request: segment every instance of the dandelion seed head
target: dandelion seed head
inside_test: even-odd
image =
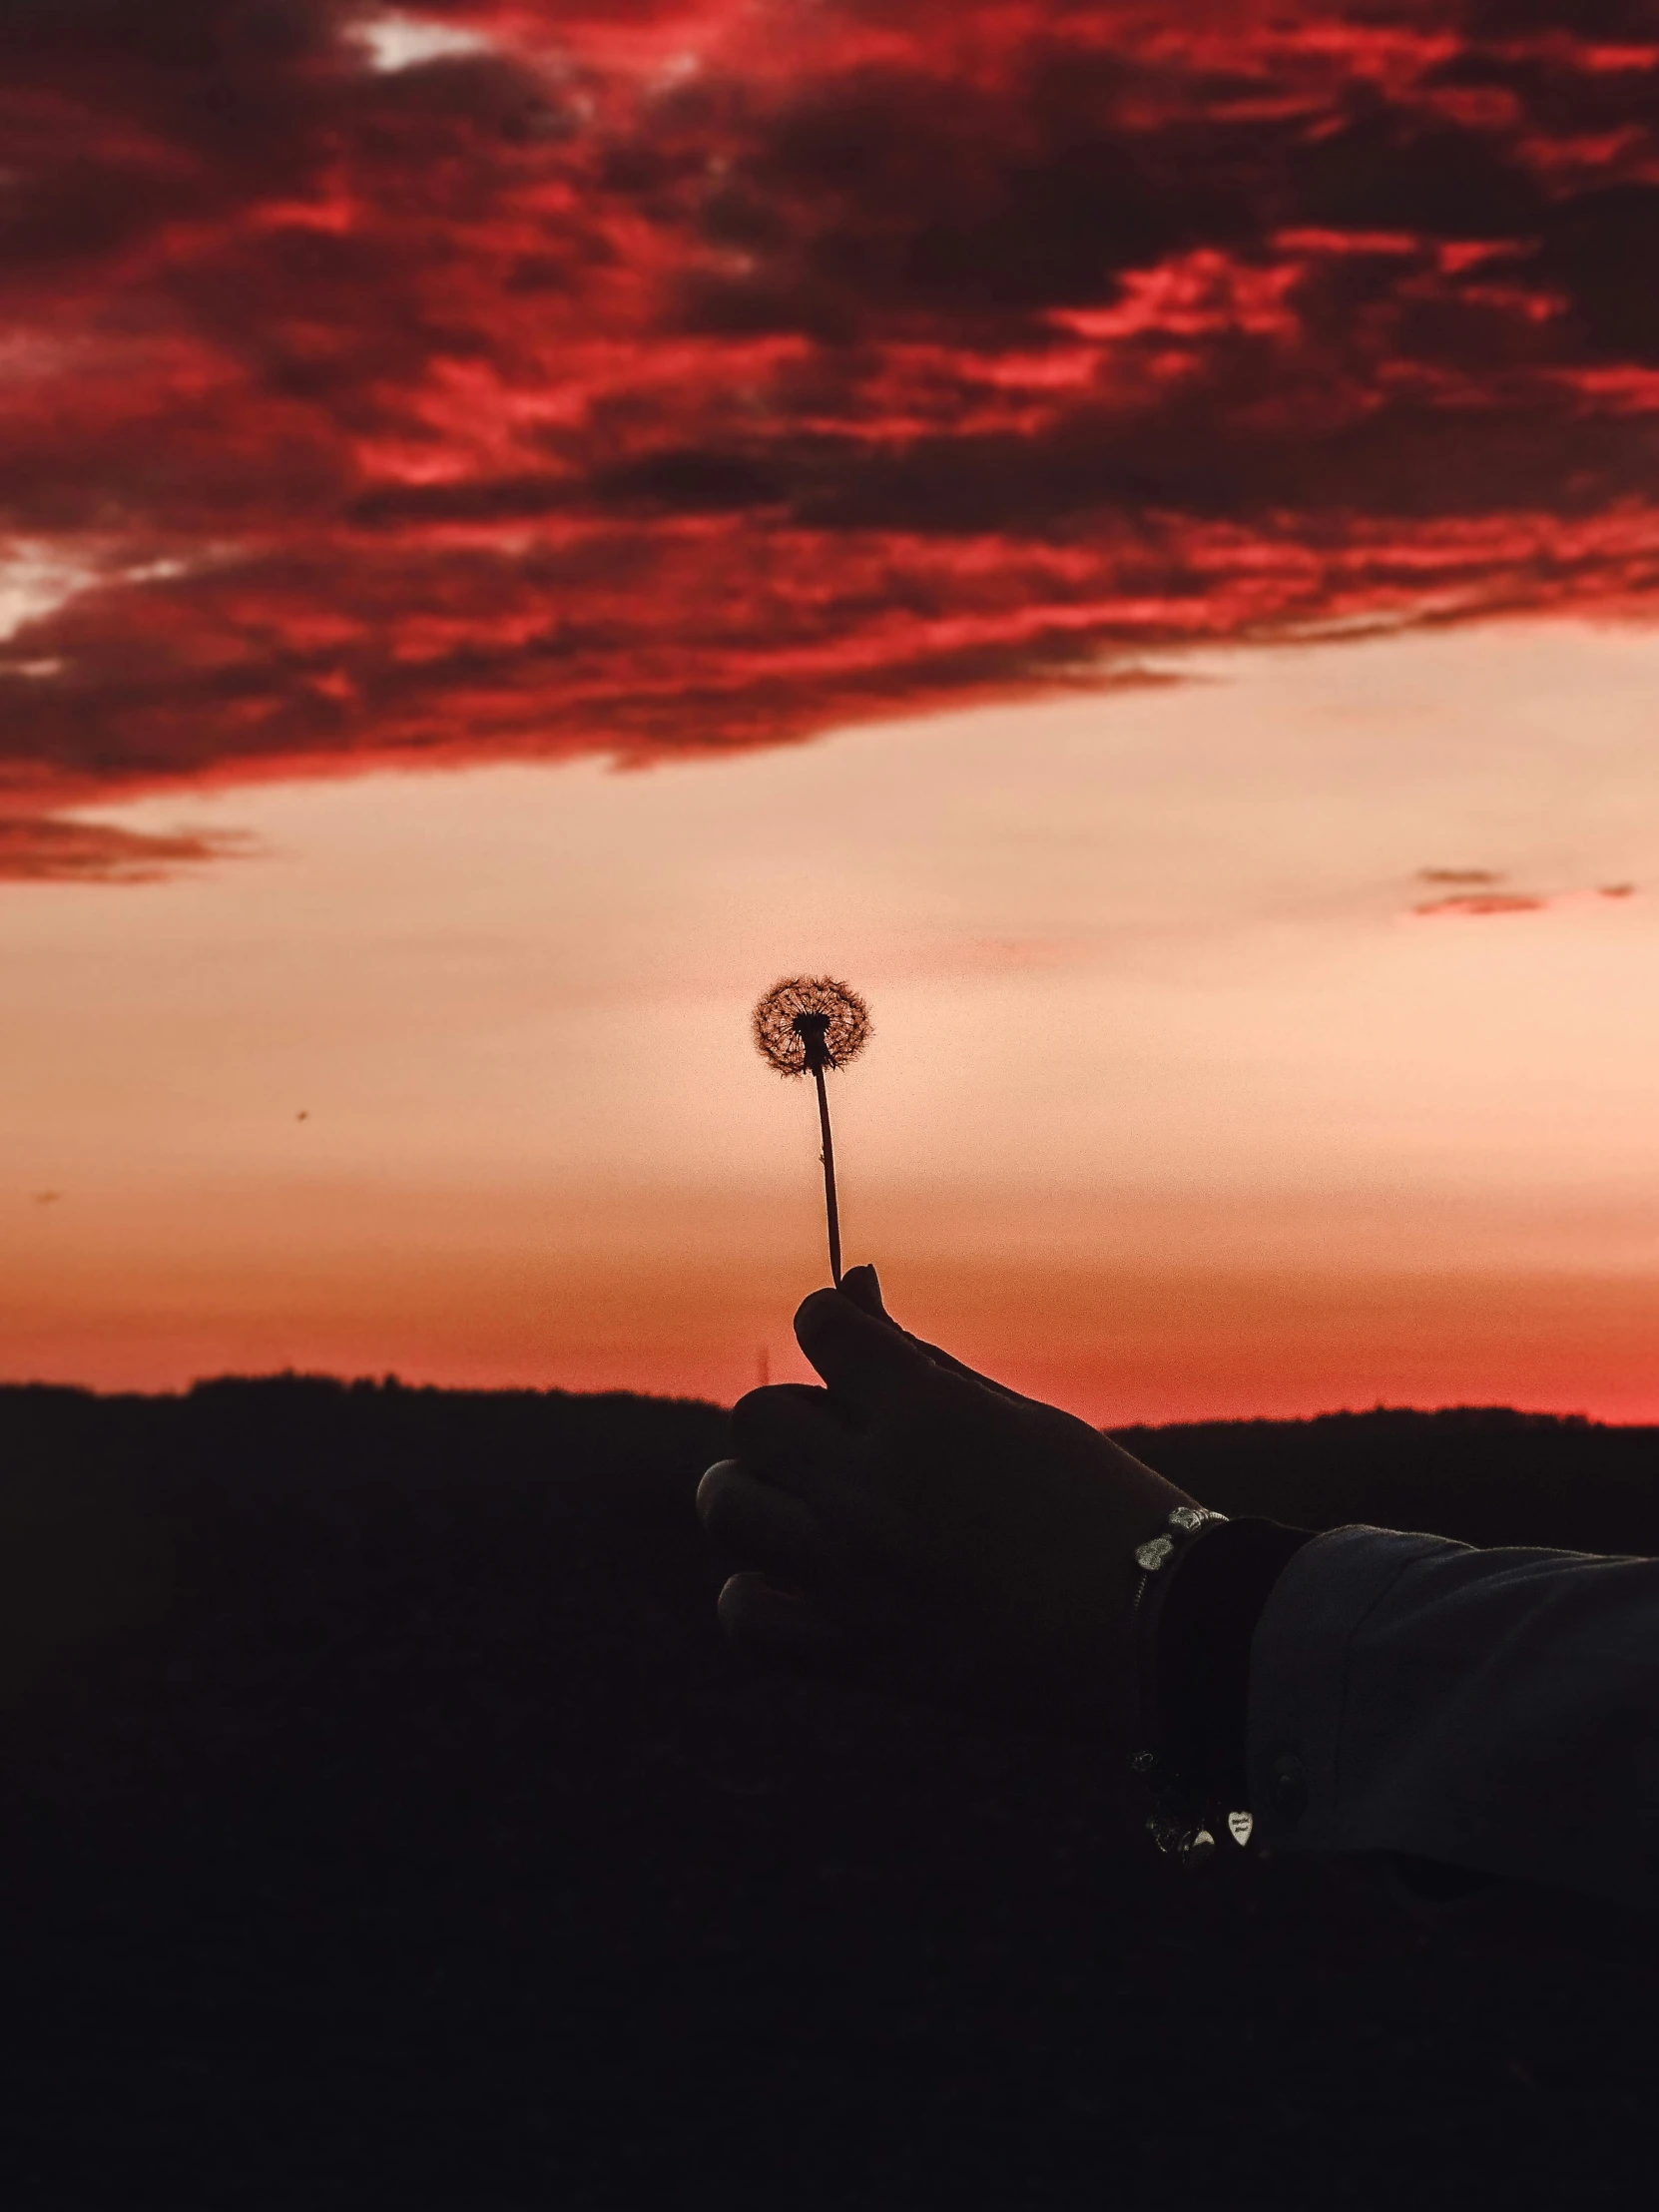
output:
[[[862,998],[845,983],[829,977],[791,977],[780,980],[757,1002],[752,1026],[757,1048],[773,1067],[786,1076],[804,1075],[817,1063],[832,1068],[843,1065],[862,1049],[871,1031],[868,1010]]]

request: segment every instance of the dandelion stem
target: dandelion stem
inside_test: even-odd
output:
[[[822,1134],[822,1158],[824,1168],[830,1257],[832,1281],[835,1288],[840,1289],[842,1276],[840,1241],[831,1130],[823,1062],[815,1058],[812,1069],[816,1081]]]

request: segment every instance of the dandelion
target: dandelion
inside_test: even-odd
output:
[[[821,1125],[830,1256],[832,1281],[839,1289],[842,1271],[832,1142],[825,1072],[842,1066],[862,1049],[871,1031],[865,1002],[843,982],[826,977],[792,977],[781,980],[761,998],[754,1011],[753,1028],[757,1048],[773,1067],[789,1078],[812,1072],[816,1083]]]

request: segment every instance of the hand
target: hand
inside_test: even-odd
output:
[[[784,1385],[749,1392],[733,1410],[734,1455],[707,1470],[697,1496],[704,1525],[738,1567],[720,1593],[720,1620],[738,1645],[759,1655],[815,1659],[911,1687],[940,1689],[1089,1726],[1121,1729],[1129,1609],[1137,1580],[1133,1548],[1158,1531],[1185,1494],[1078,1418],[1002,1387],[900,1330],[884,1313],[873,1269],[861,1268],[805,1301],[795,1320],[799,1344],[828,1386]]]

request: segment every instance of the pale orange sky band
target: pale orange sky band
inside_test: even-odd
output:
[[[1659,1418],[1659,1025],[1654,1022],[1659,772],[1650,737],[1659,637],[1565,624],[1171,660],[1174,685],[834,734],[812,746],[618,775],[593,762],[278,785],[99,810],[104,823],[249,833],[250,853],[153,885],[13,884],[2,888],[0,1374],[133,1388],[287,1366],[459,1383],[645,1387],[733,1397],[759,1373],[800,1374],[788,1316],[825,1273],[812,1097],[764,1069],[745,1032],[753,996],[786,970],[843,973],[870,998],[877,1034],[834,1092],[848,1258],[874,1258],[903,1319],[1020,1383],[1110,1421],[1491,1400],[1626,1419]]]

